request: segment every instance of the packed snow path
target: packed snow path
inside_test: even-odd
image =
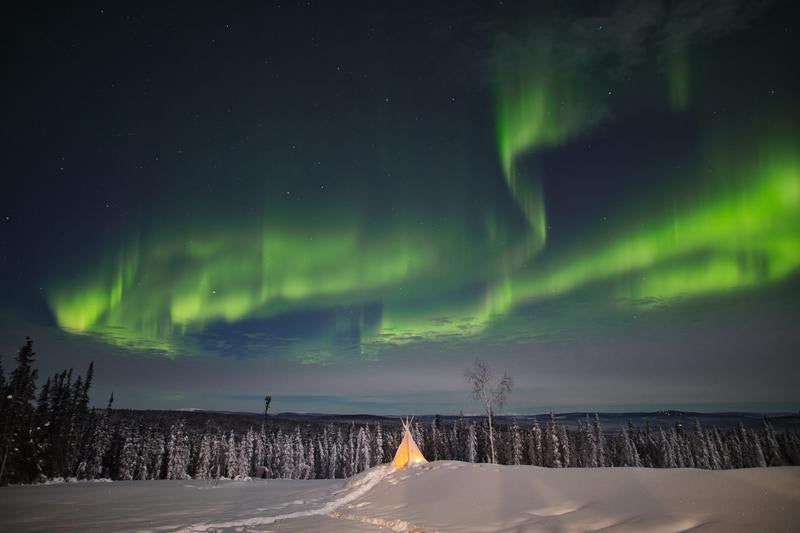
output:
[[[270,525],[280,521],[323,515],[330,515],[344,505],[364,495],[394,469],[388,465],[382,465],[373,468],[347,481],[342,489],[336,491],[327,501],[311,500],[311,506],[307,509],[271,516],[260,516],[247,519],[205,524],[196,524],[183,530],[187,533],[192,533],[202,531],[218,531],[224,529],[252,529],[258,526]]]
[[[725,471],[682,469],[658,470],[637,468],[549,469],[439,461],[397,472],[385,466],[371,469],[347,481],[335,480],[303,481],[261,480],[207,484],[201,481],[145,481],[102,483],[86,483],[0,488],[0,531],[265,531],[288,532],[315,531],[513,532],[558,531],[796,531],[800,530],[800,467],[761,468]]]

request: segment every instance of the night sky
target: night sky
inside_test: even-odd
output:
[[[3,104],[0,200],[0,350],[5,370],[27,334],[34,338],[41,375],[96,361],[93,403],[102,405],[112,390],[120,407],[259,411],[268,392],[277,411],[408,413],[475,412],[463,371],[478,356],[516,377],[508,412],[684,409],[781,411],[800,409],[800,78],[796,54],[799,11],[794,2],[686,2],[445,2],[113,3],[49,8],[29,3],[2,7]]]

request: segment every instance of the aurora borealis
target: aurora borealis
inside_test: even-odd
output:
[[[478,355],[516,374],[515,409],[682,408],[797,409],[800,244],[800,85],[790,50],[796,42],[792,3],[654,2],[540,5],[467,3],[456,7],[416,5],[262,5],[223,13],[214,5],[157,10],[133,5],[72,9],[21,8],[4,16],[13,82],[5,84],[6,102],[15,102],[4,128],[2,335],[4,356],[27,334],[39,343],[45,369],[95,359],[99,374],[125,406],[256,410],[267,389],[283,410],[453,413],[471,408],[461,378],[462,368]]]

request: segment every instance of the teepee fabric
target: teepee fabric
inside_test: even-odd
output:
[[[402,469],[408,466],[428,462],[418,448],[410,432],[410,421],[403,421],[404,431],[404,435],[392,462],[393,466],[397,469]]]

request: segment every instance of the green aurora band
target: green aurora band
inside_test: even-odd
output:
[[[375,357],[382,346],[477,335],[516,306],[553,298],[591,286],[607,287],[615,301],[641,307],[676,299],[752,287],[782,280],[800,268],[800,158],[795,135],[784,135],[770,143],[762,141],[745,155],[721,147],[711,162],[701,167],[718,180],[692,199],[668,202],[663,215],[632,217],[616,235],[598,236],[594,245],[581,244],[525,266],[507,263],[504,247],[487,241],[476,249],[451,245],[464,239],[457,226],[436,232],[398,225],[369,238],[355,221],[295,231],[266,224],[254,232],[223,230],[163,238],[147,243],[140,238],[106,263],[83,284],[52,291],[50,301],[59,326],[68,331],[96,334],[120,346],[179,355],[193,351],[187,335],[214,323],[273,316],[295,310],[381,302],[382,313],[376,324],[357,318],[362,356]],[[299,357],[304,362],[327,362],[332,354],[319,339]],[[488,279],[484,287],[465,296],[459,289]],[[483,265],[458,269],[459,264]]]
[[[618,297],[639,304],[738,289],[778,281],[795,272],[800,265],[800,158],[795,136],[787,135],[781,141],[760,150],[753,148],[749,157],[719,158],[706,166],[717,179],[718,186],[693,200],[672,204],[668,214],[660,217],[634,219],[626,225],[631,229],[588,248],[584,246],[572,253],[566,253],[545,267],[535,268],[512,278],[512,291],[514,302],[527,302],[554,297],[593,284],[611,281]]]
[[[403,302],[426,295],[440,295],[519,266],[526,257],[524,240],[514,238],[496,221],[486,226],[482,240],[463,224],[442,224],[433,228],[397,221],[375,229],[375,225],[331,214],[327,217],[317,215],[316,221],[308,217],[302,226],[287,224],[285,216],[265,216],[260,223],[245,223],[242,227],[206,228],[194,226],[154,237],[139,237],[90,272],[83,283],[54,285],[48,298],[59,326],[68,331],[95,334],[121,346],[171,353],[198,349],[186,345],[186,336],[216,322],[234,323],[247,318],[263,318],[301,310],[363,305],[387,299]]]
[[[393,310],[390,305],[385,311],[382,331],[393,341],[423,339],[433,340],[480,333],[519,306],[555,298],[586,288],[597,287],[608,292],[613,307],[650,308],[682,299],[775,283],[796,272],[800,266],[800,159],[796,136],[784,135],[761,150],[752,146],[749,154],[728,159],[723,154],[735,154],[734,148],[716,150],[720,155],[704,167],[716,178],[706,191],[682,202],[668,202],[664,214],[631,216],[616,234],[598,236],[592,246],[582,242],[570,250],[558,251],[548,260],[544,259],[499,280],[488,288],[481,297],[467,301],[455,299],[447,305],[430,306],[426,309],[412,306]]]
[[[679,111],[683,111],[688,107],[689,101],[689,66],[686,49],[682,47],[677,47],[668,55],[667,66],[667,72],[669,95],[669,99],[672,109]]]
[[[617,229],[569,243],[546,243],[545,202],[535,160],[537,152],[569,143],[602,120],[606,111],[589,87],[561,71],[558,54],[546,37],[506,52],[494,84],[495,132],[499,163],[509,193],[524,219],[524,225],[511,223],[503,210],[491,205],[471,219],[484,221],[480,229],[468,223],[460,205],[431,225],[420,226],[413,214],[377,220],[364,215],[371,207],[357,204],[338,206],[333,212],[278,212],[268,204],[262,214],[233,223],[214,221],[198,224],[159,224],[170,229],[152,234],[136,234],[115,255],[101,259],[85,272],[84,280],[58,280],[48,289],[48,301],[59,327],[70,332],[93,335],[121,347],[177,356],[203,353],[194,336],[212,325],[275,317],[288,313],[324,309],[333,310],[338,320],[325,337],[296,341],[296,357],[303,363],[328,363],[335,354],[330,342],[341,331],[357,330],[360,356],[375,358],[384,347],[420,341],[448,340],[479,335],[521,306],[592,288],[606,290],[613,307],[646,308],[679,299],[754,287],[783,280],[800,269],[800,150],[794,125],[782,129],[732,128],[744,132],[743,140],[724,136],[705,148],[701,163],[694,168],[695,195],[652,198],[649,212],[624,214]],[[669,102],[674,110],[684,110],[688,103],[688,69],[685,49],[668,55]],[[363,309],[378,305],[379,317],[370,320]]]

